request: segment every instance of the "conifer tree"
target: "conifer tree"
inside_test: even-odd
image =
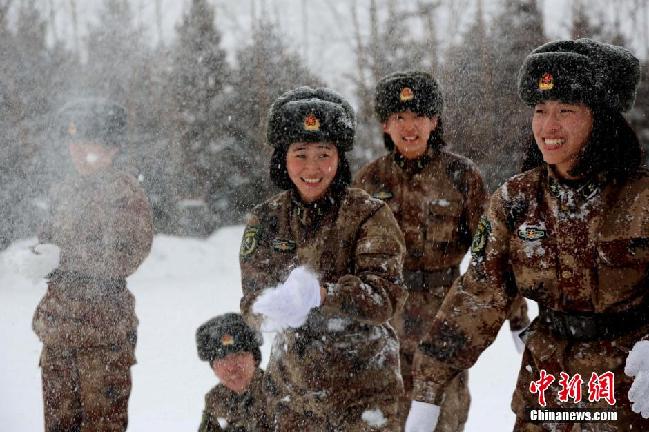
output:
[[[482,8],[482,0],[477,0],[475,20],[463,35],[462,40],[449,48],[441,77],[442,86],[445,98],[445,108],[443,113],[445,138],[451,149],[470,158],[479,165],[483,164],[490,152],[495,141],[495,111],[493,82],[494,64],[493,42],[487,31]]]
[[[322,81],[309,70],[298,55],[290,50],[280,36],[277,29],[272,24],[262,21],[255,23],[252,34],[252,41],[238,50],[236,55],[237,65],[230,89],[222,102],[225,108],[222,120],[228,134],[218,145],[218,156],[215,161],[216,171],[220,175],[214,178],[209,200],[215,212],[219,213],[224,222],[240,222],[243,215],[255,205],[267,198],[274,190],[268,179],[268,163],[272,149],[266,143],[266,128],[267,114],[272,102],[284,92],[303,85],[316,86],[323,85]]]
[[[493,97],[495,117],[494,141],[482,167],[485,174],[488,185],[493,189],[504,180],[520,170],[519,161],[522,155],[523,143],[531,133],[530,110],[519,100],[517,92],[517,80],[518,72],[526,56],[534,49],[546,41],[544,34],[543,19],[536,0],[505,0],[502,10],[493,21],[491,31],[495,57],[492,79]]]
[[[214,176],[212,162],[215,144],[223,133],[219,121],[221,108],[217,97],[222,91],[229,74],[229,68],[226,62],[225,52],[221,47],[221,35],[215,24],[215,9],[205,0],[192,0],[190,8],[185,14],[181,24],[177,29],[177,41],[172,50],[171,94],[175,111],[175,121],[177,132],[173,138],[178,146],[186,183],[179,185],[181,196],[201,199],[209,188],[210,177]]]
[[[47,193],[52,177],[57,171],[53,165],[62,158],[60,149],[51,143],[48,136],[51,113],[56,109],[57,89],[65,65],[65,54],[56,48],[49,49],[46,43],[47,23],[39,11],[36,0],[26,0],[17,4],[15,28],[13,33],[7,26],[6,16],[10,2],[0,3],[0,55],[3,59],[0,68],[0,129],[2,133],[0,139],[1,181],[0,204],[3,224],[0,228],[0,243],[31,235],[40,222],[42,210],[37,201]]]

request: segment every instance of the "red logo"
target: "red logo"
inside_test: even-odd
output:
[[[603,399],[611,406],[615,405],[616,401],[614,395],[614,374],[609,371],[599,375],[593,372],[588,383],[588,402],[597,402]],[[582,386],[584,382],[580,374],[576,374],[572,377],[568,374],[564,372],[560,372],[560,379],[558,382],[560,389],[557,396],[560,402],[569,402],[571,398],[575,404],[582,401]],[[546,398],[545,393],[555,380],[555,376],[542,369],[540,372],[540,379],[530,382],[529,391],[533,394],[538,394],[538,401],[540,406],[546,406]]]
[[[414,93],[412,89],[408,87],[403,87],[400,93],[400,100],[403,102],[408,101],[414,99]]]
[[[318,118],[313,114],[311,112],[304,120],[304,129],[310,131],[318,131],[320,127],[320,122]]]
[[[549,387],[555,380],[554,375],[548,374],[543,368],[540,372],[540,379],[536,381],[531,381],[529,389],[532,394],[538,393],[538,401],[541,406],[546,406],[545,392]]]
[[[568,402],[570,398],[576,403],[580,402],[582,398],[582,392],[581,387],[583,383],[583,379],[581,378],[580,374],[575,374],[572,378],[564,372],[560,373],[561,378],[559,382],[561,389],[559,392],[558,397],[561,402]]]
[[[539,89],[544,91],[547,90],[551,90],[554,86],[553,75],[548,72],[547,72],[540,78],[539,83]]]
[[[614,374],[609,371],[599,375],[593,372],[588,383],[589,395],[589,402],[596,402],[604,398],[610,406],[614,405],[616,402],[614,395]]]

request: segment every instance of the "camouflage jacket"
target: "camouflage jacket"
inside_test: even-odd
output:
[[[465,158],[446,151],[429,149],[425,155],[416,160],[407,160],[396,152],[389,153],[362,168],[355,177],[354,186],[366,190],[369,194],[386,202],[392,210],[404,234],[407,250],[404,266],[405,271],[421,270],[426,271],[436,271],[459,265],[469,248],[474,230],[483,211],[487,196],[481,174],[472,162]]]
[[[479,169],[468,159],[444,150],[430,150],[418,160],[407,160],[394,151],[368,164],[357,173],[353,185],[365,190],[374,197],[384,200],[391,208],[405,237],[407,252],[403,271],[419,271],[436,272],[452,267],[458,267],[468,250],[487,201],[487,193]],[[526,301],[519,297],[513,304],[508,318],[512,329],[518,330],[526,327],[529,323]]]
[[[263,432],[272,430],[266,409],[267,404],[266,397],[263,392],[263,382],[264,374],[263,370],[258,369],[253,377],[249,387],[243,394],[237,394],[221,384],[216,386],[205,395],[205,406],[198,432]]]
[[[37,307],[33,321],[34,330],[44,344],[52,346],[79,347],[102,346],[134,341],[137,324],[132,294],[126,289],[125,278],[134,272],[150,252],[153,237],[152,214],[147,198],[134,177],[112,169],[91,177],[72,176],[53,190],[51,212],[38,239],[44,243],[53,243],[60,247],[60,265],[50,276],[47,292]]]
[[[642,168],[621,184],[601,177],[574,184],[559,181],[546,165],[511,178],[492,195],[487,213],[480,222],[472,247],[473,258],[468,272],[453,285],[432,325],[432,330],[420,346],[415,360],[416,378],[414,398],[421,401],[439,402],[444,386],[458,371],[469,368],[494,340],[505,318],[508,306],[518,291],[525,297],[538,302],[540,310],[562,311],[567,315],[625,313],[649,301],[649,171]],[[580,373],[585,381],[595,372],[613,371],[622,389],[629,383],[623,372],[626,355],[636,341],[649,335],[649,326],[645,325],[614,337],[582,341],[558,334],[545,322],[536,318],[527,332],[525,353],[513,406],[518,415],[523,415],[524,406],[532,404],[534,399],[529,390],[530,380],[537,379],[539,370],[543,369],[558,376],[561,371],[571,374]]]
[[[276,400],[289,399],[293,410],[326,411],[348,405],[364,398],[392,398],[403,391],[399,368],[399,345],[393,329],[387,322],[402,305],[406,296],[401,284],[403,257],[405,250],[403,237],[391,211],[382,201],[374,199],[359,189],[347,188],[337,198],[329,197],[315,205],[305,206],[290,192],[281,193],[253,210],[244,234],[240,257],[243,293],[240,309],[250,323],[259,326],[259,318],[251,313],[251,306],[261,291],[285,281],[293,267],[308,264],[318,275],[322,286],[329,290],[323,306],[313,309],[303,327],[283,331],[276,335],[267,371],[276,389]]]

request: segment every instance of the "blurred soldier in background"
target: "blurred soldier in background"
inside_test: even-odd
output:
[[[39,235],[39,242],[55,244],[60,250],[59,266],[48,275],[48,290],[35,311],[33,329],[43,343],[41,360],[45,423],[45,432],[74,431],[126,431],[128,420],[127,406],[131,388],[130,368],[135,362],[137,320],[134,308],[134,297],[126,287],[126,277],[133,274],[150,252],[153,233],[151,210],[147,198],[135,178],[114,168],[113,161],[126,144],[127,119],[124,107],[104,100],[84,99],[67,104],[58,115],[58,137],[66,142],[76,173],[53,188],[49,217]]]
[[[459,276],[459,266],[469,248],[486,200],[486,191],[479,169],[468,159],[445,150],[441,115],[443,106],[442,94],[437,82],[429,73],[416,71],[391,73],[379,81],[376,90],[376,112],[383,127],[385,144],[388,154],[363,167],[356,176],[353,186],[364,189],[390,206],[405,236],[407,252],[404,264],[404,281],[410,293],[404,307],[392,321],[397,331],[401,348],[401,367],[406,393],[400,403],[400,415],[403,426],[408,412],[413,381],[412,372],[413,355],[454,280]],[[469,408],[468,374],[464,372],[456,377],[446,390],[437,432],[458,432],[463,431]],[[511,309],[510,326],[517,341],[519,332],[529,324],[526,304],[520,297]]]

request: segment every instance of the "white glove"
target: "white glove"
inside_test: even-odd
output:
[[[264,315],[264,321],[261,326],[263,331],[280,331],[287,327],[299,327],[304,324],[311,309],[319,306],[321,302],[320,284],[315,274],[302,265],[292,270],[285,282],[263,292],[252,306],[253,313]]]
[[[14,266],[19,274],[28,279],[35,282],[45,277],[53,270],[59,266],[60,252],[59,247],[53,244],[38,244],[33,247],[22,249],[9,258],[9,264]]]
[[[626,359],[625,374],[635,378],[628,393],[629,400],[632,404],[632,410],[637,413],[641,414],[642,418],[649,418],[649,340],[644,340],[636,343]]]
[[[412,400],[411,407],[406,422],[404,432],[433,432],[437,425],[440,412],[440,406],[433,404],[426,403]]]
[[[522,354],[525,348],[525,345],[523,341],[520,337],[520,334],[526,329],[522,329],[520,330],[511,330],[512,340],[513,338],[514,345],[518,354]]]

